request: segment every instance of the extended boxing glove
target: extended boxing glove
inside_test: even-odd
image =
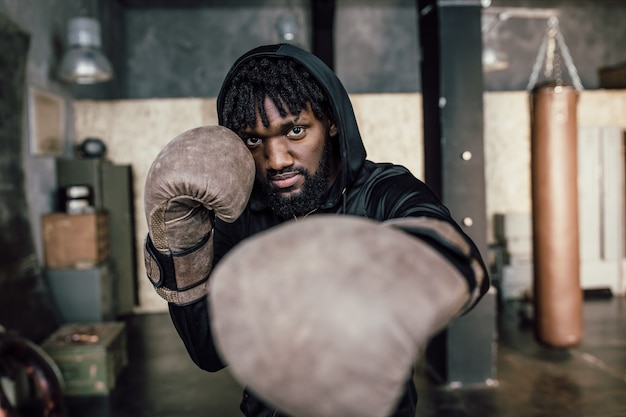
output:
[[[168,302],[179,305],[189,304],[205,296],[208,291],[208,277],[212,269],[213,255],[213,226],[215,216],[227,222],[234,222],[245,208],[251,192],[255,173],[253,158],[239,137],[229,129],[219,126],[205,126],[189,130],[172,139],[156,157],[148,172],[145,187],[144,205],[148,228],[148,235],[144,247],[144,257],[147,274],[158,294]]]
[[[235,378],[269,403],[290,415],[301,417],[382,417],[390,415],[402,393],[416,359],[431,336],[464,311],[472,299],[473,287],[484,278],[480,267],[474,275],[469,245],[454,228],[434,219],[407,219],[386,224],[363,218],[320,214],[300,221],[287,223],[247,239],[225,256],[214,270],[210,284],[212,328],[215,342]],[[423,239],[414,236],[418,228]]]

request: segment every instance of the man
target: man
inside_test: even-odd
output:
[[[258,47],[242,56],[226,76],[217,101],[219,123],[238,135],[254,161],[254,186],[249,182],[246,161],[238,160],[212,170],[210,177],[234,170],[241,181],[237,186],[223,187],[208,199],[204,191],[188,190],[188,185],[163,193],[154,191],[165,181],[160,167],[184,159],[186,165],[207,165],[207,153],[236,154],[238,150],[210,149],[181,155],[192,141],[184,138],[173,141],[184,145],[169,146],[153,165],[146,186],[146,209],[150,233],[146,243],[146,264],[149,277],[169,304],[171,317],[192,359],[202,369],[215,372],[225,366],[212,334],[210,307],[211,296],[205,297],[209,273],[226,255],[252,236],[290,222],[321,214],[357,216],[378,222],[395,221],[396,226],[435,250],[441,262],[452,266],[454,278],[450,278],[450,295],[462,287],[463,299],[454,301],[440,298],[432,308],[446,310],[439,328],[455,316],[468,310],[486,291],[489,284],[485,269],[476,247],[452,220],[448,211],[430,189],[402,166],[366,161],[366,153],[347,93],[335,74],[315,56],[291,45],[282,44]],[[241,404],[241,411],[248,417],[276,416],[280,412],[247,389]],[[403,391],[394,408],[393,417],[414,417],[416,409],[417,395],[410,373]],[[216,208],[215,195],[223,201],[235,201],[241,208],[225,215]],[[187,202],[172,204],[171,196],[194,194]],[[426,284],[444,282],[448,277],[422,277]],[[252,187],[243,195],[223,195]],[[167,243],[158,238],[164,233],[171,237]],[[197,137],[197,130],[182,136]],[[166,210],[165,218],[154,214]],[[213,242],[207,250],[207,241]]]

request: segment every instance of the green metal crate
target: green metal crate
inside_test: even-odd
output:
[[[117,378],[122,370],[128,363],[128,359],[125,323],[119,322],[104,322],[100,323],[77,323],[63,325],[56,331],[43,343],[42,347],[57,364],[62,372],[65,388],[65,394],[69,396],[98,395],[107,395],[115,386]]]

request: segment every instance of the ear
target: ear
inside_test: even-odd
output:
[[[338,130],[336,125],[334,121],[330,120],[329,119],[329,124],[328,129],[329,137],[334,137],[338,134]]]

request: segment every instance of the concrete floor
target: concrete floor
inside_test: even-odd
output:
[[[535,342],[531,324],[520,313],[526,311],[518,302],[503,303],[498,317],[497,386],[452,389],[431,384],[422,367],[418,366],[415,377],[420,396],[417,417],[561,417],[626,417],[626,300],[623,296],[605,299],[586,300],[584,305],[585,333],[583,342],[575,349],[557,350],[545,348]],[[188,357],[166,314],[133,315],[127,319],[129,364],[120,375],[115,388],[107,397],[71,397],[67,399],[69,417],[214,417],[241,417],[238,407],[242,389],[225,370],[211,375],[197,369]]]

